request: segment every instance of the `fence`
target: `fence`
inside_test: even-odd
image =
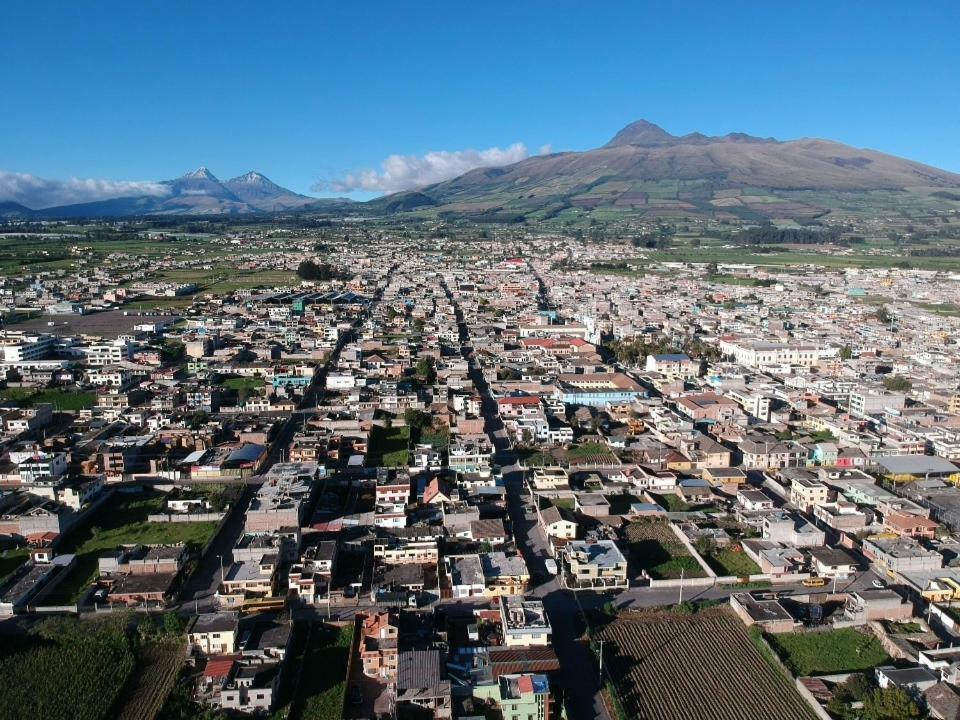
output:
[[[221,513],[168,513],[148,515],[148,522],[159,523],[204,522],[220,522],[228,513],[225,512]]]

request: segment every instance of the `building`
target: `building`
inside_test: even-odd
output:
[[[239,615],[234,612],[219,612],[215,613],[204,613],[195,617],[188,628],[188,640],[191,650],[195,653],[203,655],[217,655],[233,652],[236,646],[239,623]]]
[[[476,686],[473,691],[473,697],[491,702],[498,708],[500,717],[512,720],[550,720],[550,699],[549,684],[546,674],[506,674],[498,677],[495,683]]]
[[[600,540],[595,542],[571,541],[565,547],[566,570],[564,580],[570,589],[621,589],[628,587],[627,560],[615,543],[610,540]]]
[[[550,646],[551,628],[545,609],[541,600],[526,600],[520,597],[509,596],[502,599],[500,605],[501,621],[503,629],[504,645],[510,647]]]

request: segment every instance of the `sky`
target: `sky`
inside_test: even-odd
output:
[[[152,181],[175,177],[202,165],[224,180],[253,169],[300,193],[364,198],[449,177],[479,165],[505,164],[540,152],[587,149],[601,145],[632,120],[647,119],[675,134],[743,132],[780,138],[819,137],[889,152],[960,173],[960,42],[956,41],[960,4],[955,0],[922,2],[601,2],[544,1],[482,2],[177,2],[9,0],[0,4],[0,27],[6,28],[0,50],[0,200],[29,199],[35,206],[157,190]]]

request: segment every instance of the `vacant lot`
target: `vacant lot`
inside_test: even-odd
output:
[[[45,599],[46,604],[72,604],[78,601],[89,585],[97,578],[97,559],[104,551],[111,550],[122,544],[141,544],[148,545],[186,543],[191,552],[198,552],[216,529],[216,522],[149,523],[147,517],[162,510],[163,493],[147,491],[139,493],[117,493],[96,511],[95,516],[84,526],[75,529],[67,536],[61,548],[63,553],[75,553],[77,557],[76,565]]]
[[[370,434],[368,452],[366,462],[369,467],[399,467],[408,465],[408,453],[410,438],[410,428],[406,426],[387,428],[375,425],[371,430]]]
[[[290,715],[295,720],[330,720],[343,717],[343,704],[347,667],[353,635],[353,624],[340,628],[316,623],[311,630],[304,656],[300,664],[302,668]]]
[[[714,548],[702,554],[703,558],[718,575],[742,577],[761,573],[761,570],[757,564],[741,550],[735,550],[731,548]]]
[[[740,622],[724,610],[706,610],[693,615],[623,613],[599,631],[598,637],[604,640],[604,667],[608,670],[621,705],[627,717],[642,720],[756,720],[760,718],[777,718],[781,720],[807,720],[813,717],[812,712],[780,669],[763,656]]]
[[[0,392],[0,398],[8,402],[16,403],[18,407],[25,408],[47,403],[53,404],[55,411],[65,411],[78,410],[91,407],[96,403],[96,394],[92,392],[74,391],[55,389],[8,388]]]
[[[791,671],[798,676],[835,673],[871,669],[890,660],[877,638],[850,628],[831,631],[770,635],[768,641]]]
[[[664,520],[639,520],[629,524],[625,532],[628,545],[629,559],[636,568],[646,571],[652,579],[668,579],[679,578],[682,570],[684,578],[706,577],[705,573],[695,558],[690,554]]]

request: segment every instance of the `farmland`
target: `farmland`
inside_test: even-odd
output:
[[[654,579],[666,579],[679,578],[682,571],[685,578],[706,577],[705,573],[695,558],[691,555],[665,522],[658,520],[641,520],[630,523],[625,530],[628,545],[629,559],[636,568],[644,570]]]
[[[156,717],[163,705],[176,680],[186,654],[182,639],[169,639],[162,642],[155,642],[142,645],[137,652],[137,660],[136,671],[124,691],[115,714],[116,720],[142,720]]]
[[[0,715],[7,720],[42,718],[46,720],[98,720],[111,716],[111,708],[134,667],[135,659],[131,640],[124,631],[124,616],[104,620],[86,621],[62,619],[48,621],[24,642],[24,646],[0,659],[0,675],[5,679],[0,685]]]
[[[877,638],[850,628],[845,628],[824,632],[769,635],[768,641],[794,675],[803,676],[872,669],[890,660]]]
[[[812,713],[786,676],[763,656],[742,625],[724,610],[711,609],[690,615],[643,613],[623,613],[599,631],[596,638],[604,640],[604,667],[608,669],[620,704],[628,717],[640,720],[717,720],[754,720],[758,718],[778,718],[782,720],[808,720]]]

